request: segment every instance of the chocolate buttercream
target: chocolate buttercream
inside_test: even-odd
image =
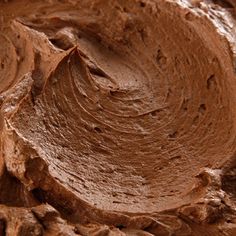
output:
[[[1,141],[0,174],[0,235],[114,235],[127,236],[206,235],[236,235],[236,109],[236,4],[234,0],[60,0],[39,0],[35,1],[13,0],[0,2],[0,91],[1,111],[0,115]]]

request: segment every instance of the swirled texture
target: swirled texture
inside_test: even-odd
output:
[[[235,58],[236,46],[235,1],[145,0],[74,0],[16,1],[0,2],[0,61],[1,127],[0,191],[0,234],[15,235],[203,235],[236,235],[235,217],[236,131],[236,62]]]

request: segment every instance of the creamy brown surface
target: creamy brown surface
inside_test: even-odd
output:
[[[0,235],[138,235],[143,236],[158,235],[236,235],[236,155],[236,56],[236,4],[234,0],[197,1],[191,0],[47,0],[35,1],[13,0],[0,2],[0,62],[1,128],[0,185]]]

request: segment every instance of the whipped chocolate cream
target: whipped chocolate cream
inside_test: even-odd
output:
[[[236,235],[236,106],[236,4],[234,0],[198,0],[80,0],[48,0],[34,1],[0,1],[0,91],[1,111],[0,115],[1,141],[0,176],[0,235],[146,235],[230,235]]]

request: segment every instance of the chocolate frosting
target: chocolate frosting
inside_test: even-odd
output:
[[[129,236],[205,235],[236,235],[236,109],[236,4],[234,0],[82,0],[39,0],[35,1],[13,0],[0,2],[0,92],[1,111],[0,118],[1,140],[0,175],[0,235],[90,235]]]

